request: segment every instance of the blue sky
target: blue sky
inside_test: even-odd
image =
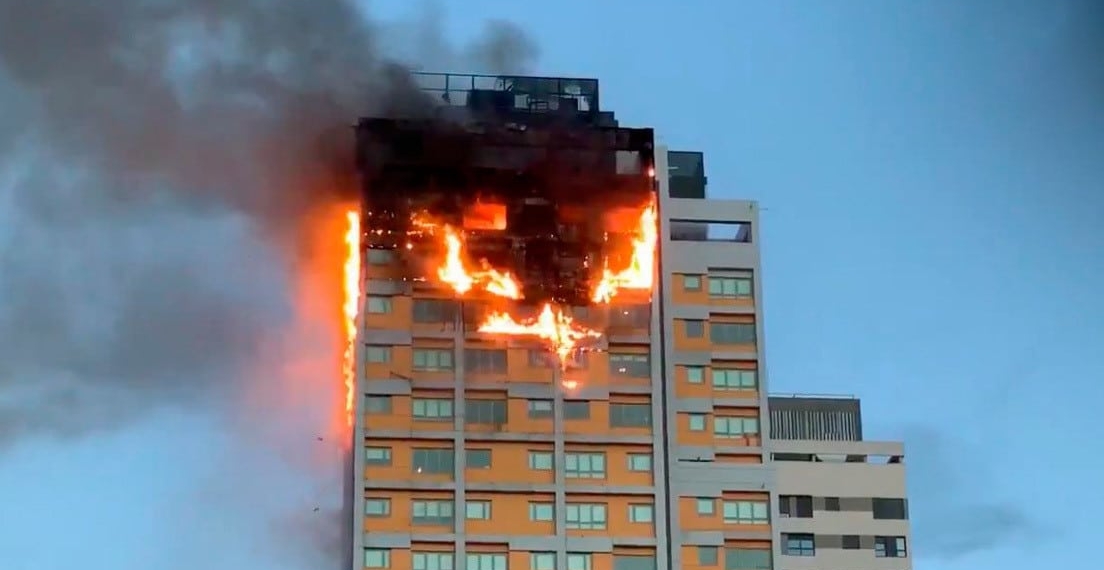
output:
[[[772,391],[852,393],[862,397],[870,437],[906,439],[917,568],[937,570],[1079,567],[1104,501],[1098,485],[1102,431],[1093,414],[1104,399],[1104,307],[1099,292],[1104,284],[1104,196],[1104,82],[1099,71],[1099,11],[1079,12],[1077,2],[840,1],[836,2],[584,2],[535,3],[469,0],[446,11],[441,25],[455,42],[473,38],[486,18],[512,19],[531,35],[541,50],[538,73],[600,77],[604,102],[628,125],[651,125],[670,148],[705,151],[712,196],[754,199],[761,203],[768,363]],[[235,504],[266,505],[274,499],[203,487],[206,498],[227,508],[196,509],[196,486],[217,471],[221,454],[238,452],[202,418],[157,414],[122,431],[61,442],[25,441],[0,460],[0,550],[4,570],[49,570],[77,563],[91,570],[193,567],[198,549],[229,567],[237,561],[279,558],[233,533],[257,521],[233,519]],[[373,13],[390,19],[418,11],[404,2],[377,2]],[[297,479],[271,475],[265,494],[296,489]],[[236,477],[267,473],[260,462]]]

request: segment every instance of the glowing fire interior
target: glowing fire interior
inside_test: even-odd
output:
[[[345,340],[345,346],[343,358],[343,378],[345,390],[345,408],[347,423],[351,426],[353,422],[353,415],[356,367],[356,348],[358,332],[357,320],[359,307],[361,282],[360,275],[361,258],[360,247],[360,215],[355,211],[347,211],[347,227],[344,239],[346,247],[346,257],[343,270],[343,290],[344,296],[343,309]]]

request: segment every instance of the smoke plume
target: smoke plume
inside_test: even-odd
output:
[[[269,450],[321,432],[338,398],[335,280],[339,278],[340,228],[332,226],[336,206],[355,199],[351,125],[360,116],[411,112],[410,105],[424,100],[405,70],[381,50],[380,38],[396,42],[392,27],[370,21],[352,1],[275,2],[256,0],[120,0],[101,2],[0,0],[0,340],[0,449],[40,437],[67,438],[120,428],[168,406],[216,416],[242,436],[229,450],[260,442]],[[510,25],[496,21],[473,47],[453,49],[439,37],[426,41],[436,26],[418,26],[416,59],[457,64],[462,72],[522,72],[535,53],[531,42]],[[211,489],[254,485],[258,458],[228,450],[225,471],[212,474]],[[318,457],[296,457],[301,466],[316,463]]]

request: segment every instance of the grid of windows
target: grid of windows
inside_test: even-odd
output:
[[[649,356],[645,354],[627,354],[610,352],[608,356],[609,360],[609,371],[612,376],[619,377],[648,378],[651,374],[651,368]]]
[[[650,427],[652,424],[652,406],[649,404],[631,404],[611,403],[609,409],[609,423],[610,427]]]
[[[424,421],[447,421],[453,419],[453,411],[454,403],[452,399],[436,398],[414,398],[412,401],[412,415],[415,420]]]
[[[388,314],[392,312],[393,308],[393,302],[391,296],[379,296],[369,295],[366,299],[366,309],[368,314]]]
[[[377,569],[390,568],[390,551],[386,549],[367,548],[364,553],[364,567],[368,568]]]
[[[465,349],[464,358],[464,369],[468,372],[472,373],[493,374],[505,374],[507,371],[507,351],[504,349]]]
[[[491,516],[491,501],[471,500],[467,500],[465,506],[465,518],[469,520],[490,520]]]
[[[814,536],[811,534],[782,534],[782,551],[784,555],[795,556],[815,556],[815,547]]]
[[[712,384],[715,389],[724,390],[740,390],[755,389],[757,386],[757,372],[754,370],[732,369],[714,369],[712,372]]]
[[[468,553],[466,556],[465,570],[507,570],[507,555],[504,553]]]
[[[498,425],[506,423],[507,419],[507,402],[503,400],[466,399],[465,404],[465,421],[470,424],[489,424]]]
[[[605,504],[597,503],[570,503],[565,506],[565,511],[566,529],[605,530],[607,525],[607,508]]]
[[[370,498],[365,500],[365,516],[370,517],[385,517],[390,515],[391,511],[391,504],[390,499],[382,498]]]
[[[630,522],[639,523],[651,523],[654,519],[654,505],[650,504],[629,504],[629,518]]]
[[[531,451],[529,454],[529,468],[535,470],[540,470],[545,471],[553,469],[553,453],[544,451]]]
[[[373,415],[384,415],[392,413],[392,397],[385,395],[371,395],[366,397],[365,406],[365,413]]]
[[[710,341],[717,344],[751,344],[756,342],[756,327],[754,323],[711,323],[710,328]]]
[[[371,465],[383,466],[390,465],[392,460],[392,452],[389,447],[369,446],[365,448],[365,456],[366,464]]]
[[[412,456],[412,469],[415,473],[436,474],[454,474],[455,455],[453,450],[449,448],[414,448]]]
[[[587,478],[604,479],[606,476],[606,458],[604,453],[598,452],[586,452],[582,453],[574,452],[565,453],[565,476],[568,478]]]
[[[725,523],[734,524],[753,524],[760,525],[769,523],[768,503],[764,501],[754,501],[736,500],[736,501],[723,501],[723,518]]]
[[[730,299],[749,298],[752,296],[752,279],[749,277],[711,277],[709,279],[709,296],[715,298],[726,298]]]
[[[447,525],[452,523],[454,514],[454,505],[452,500],[416,500],[412,502],[411,510],[412,523],[416,525]]]
[[[899,557],[907,557],[907,551],[906,538],[902,536],[874,536],[875,557],[888,557],[892,558]]]
[[[555,570],[556,564],[556,554],[553,552],[530,552],[530,570]]]
[[[725,570],[771,570],[771,554],[770,550],[739,548],[725,548]]]
[[[759,432],[759,423],[757,418],[739,417],[714,417],[714,435],[717,437],[726,438],[741,437],[749,435],[757,435]]]
[[[391,360],[391,347],[387,346],[371,345],[366,346],[366,362],[374,364],[389,363]]]
[[[550,521],[554,520],[554,503],[534,502],[529,502],[529,519],[532,521]]]
[[[453,351],[448,349],[414,348],[413,351],[413,369],[417,371],[435,372],[444,371],[451,371],[453,368]]]
[[[457,311],[455,302],[443,299],[415,299],[413,303],[412,314],[413,322],[421,324],[434,324],[453,323],[455,319]]]
[[[628,461],[628,471],[645,472],[650,472],[652,469],[652,454],[648,453],[629,453],[627,457]]]
[[[592,554],[587,553],[567,552],[566,564],[567,570],[592,570],[593,563],[592,558]]]
[[[454,554],[449,552],[418,552],[416,551],[412,553],[412,570],[454,570]]]

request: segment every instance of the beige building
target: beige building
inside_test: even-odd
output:
[[[827,568],[845,568],[849,570],[910,570],[912,566],[909,550],[909,527],[902,443],[863,440],[860,401],[847,397],[803,396],[771,396],[769,400],[771,437],[769,445],[778,498],[776,526],[779,536],[779,556],[774,567],[780,570],[817,570]]]

